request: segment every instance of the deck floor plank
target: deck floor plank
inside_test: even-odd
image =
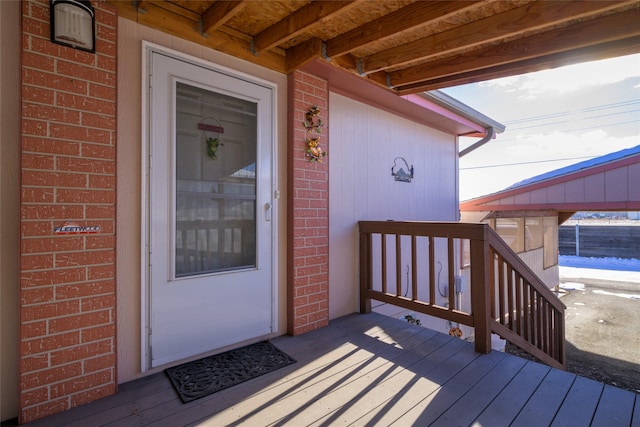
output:
[[[568,393],[552,423],[553,426],[558,426],[577,425],[588,426],[591,422],[604,387],[604,384],[582,377],[576,377]]]
[[[298,363],[183,405],[163,371],[120,386],[116,395],[33,422],[27,427],[170,426],[195,426],[206,427],[252,425],[324,427],[338,425],[367,426],[446,425],[507,425],[518,426],[580,425],[640,427],[640,397],[633,393],[499,352],[483,355],[475,352],[472,343],[434,332],[398,319],[372,313],[365,315],[353,315],[332,321],[328,327],[295,337],[283,336],[271,340],[275,345],[296,359]]]
[[[464,367],[456,372],[457,366],[451,369],[448,363],[443,365],[443,369],[431,375],[430,380],[440,385],[436,390],[422,389],[415,389],[415,396],[419,402],[413,405],[404,400],[400,401],[380,418],[381,425],[394,425],[398,426],[415,425],[428,425],[433,422],[499,363],[505,357],[504,353],[492,352],[488,354],[476,357]],[[469,352],[474,352],[471,344],[460,351],[459,355]],[[456,365],[457,355],[451,361],[451,365]]]
[[[625,427],[630,426],[634,408],[635,394],[629,391],[606,385],[602,394],[591,425],[594,427]]]
[[[640,394],[636,393],[635,400],[634,410],[632,416],[631,427],[640,427]]]
[[[347,411],[351,408],[366,412],[373,399],[386,399],[390,398],[389,394],[394,392],[390,390],[389,384],[393,382],[396,377],[411,369],[412,365],[429,356],[443,352],[452,341],[449,336],[444,339],[438,337],[427,341],[422,345],[396,358],[386,358],[378,367],[361,373],[351,382],[313,402],[303,413],[295,414],[287,414],[272,425],[279,425],[286,422],[295,424],[312,425],[327,425],[337,421],[351,420],[357,418],[357,413]]]
[[[460,351],[469,344],[459,340],[446,341],[442,346],[420,359],[399,368],[396,374],[380,383],[373,383],[368,392],[356,400],[342,401],[338,409],[327,414],[310,426],[326,426],[347,420],[355,425],[373,424],[377,422],[380,415],[388,413],[391,409],[400,405],[409,405],[423,398],[425,394],[439,389],[439,384],[429,379],[437,371],[447,371],[452,375],[474,359],[474,355],[469,354],[465,357],[458,357]],[[459,365],[457,367],[450,363],[445,367],[448,361],[455,358]]]
[[[536,427],[550,425],[573,383],[577,375],[554,369],[550,369],[542,382],[524,406],[512,424],[515,427]]]
[[[499,425],[506,426],[511,424],[518,414],[520,410],[527,402],[540,385],[551,368],[543,364],[532,362],[528,362],[513,379],[500,393],[496,398],[480,415],[475,421],[481,425]]]
[[[453,425],[469,425],[482,414],[485,409],[515,377],[522,370],[526,363],[525,359],[507,357],[502,360],[490,371],[474,386],[470,389],[466,391],[462,397],[452,405],[435,421],[430,424],[436,427],[445,427]],[[485,425],[499,425],[491,420]]]

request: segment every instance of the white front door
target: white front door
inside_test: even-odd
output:
[[[274,295],[272,276],[272,227],[271,223],[273,108],[273,89],[227,73],[153,52],[150,59],[149,120],[149,166],[147,183],[148,205],[147,241],[149,266],[147,274],[148,294],[148,364],[153,367],[268,334],[273,331]]]

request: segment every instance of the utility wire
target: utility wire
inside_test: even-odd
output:
[[[523,162],[511,163],[481,166],[461,168],[458,170],[467,170],[482,169],[504,167],[522,165],[544,163],[573,160],[577,160],[592,159],[597,156],[588,156],[586,157],[577,157],[557,159],[546,160]]]

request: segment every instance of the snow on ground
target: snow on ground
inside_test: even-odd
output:
[[[559,255],[559,270],[561,281],[563,277],[574,278],[593,278],[598,279],[629,282],[640,283],[640,259],[605,258],[582,257]],[[580,284],[566,282],[564,285],[568,286]]]

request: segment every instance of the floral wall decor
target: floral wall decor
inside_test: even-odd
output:
[[[306,139],[307,147],[306,154],[310,161],[322,162],[322,159],[328,154],[320,147],[320,137],[321,129],[323,125],[322,121],[319,116],[320,111],[318,106],[312,106],[305,114],[305,120],[303,124],[306,129]]]

